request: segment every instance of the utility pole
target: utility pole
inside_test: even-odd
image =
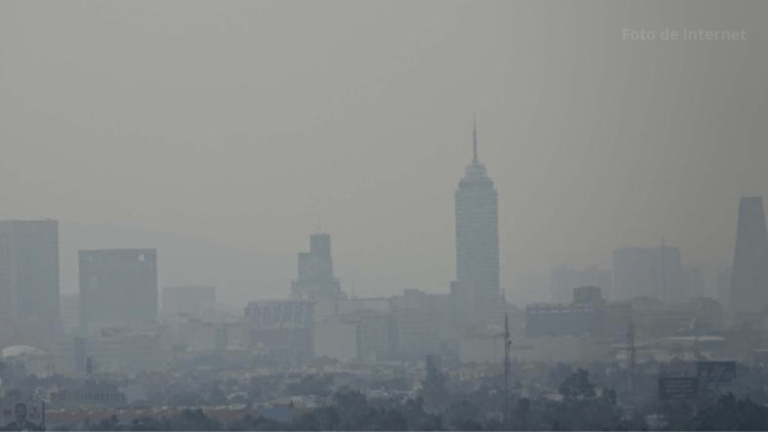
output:
[[[509,384],[508,386],[510,368],[509,364],[510,350],[511,344],[508,320],[508,313],[505,312],[504,347],[505,345],[504,372],[504,400],[503,417],[505,422],[509,420],[509,416],[508,412],[509,408],[509,397],[508,392]]]
[[[628,329],[628,343],[629,347],[628,352],[628,386],[630,397],[634,400],[635,384],[635,378],[636,356],[635,333],[635,327],[634,323],[630,322]]]

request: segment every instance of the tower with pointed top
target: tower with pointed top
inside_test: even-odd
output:
[[[478,155],[476,122],[473,122],[473,158],[460,182],[455,194],[456,246],[457,278],[452,287],[458,329],[485,323],[498,308],[500,300],[499,251],[497,193],[493,181],[487,176],[485,165],[480,162]]]

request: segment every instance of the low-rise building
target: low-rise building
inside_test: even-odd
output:
[[[304,300],[269,300],[252,302],[245,308],[245,315],[244,319],[250,335],[249,340],[249,347],[264,350],[272,355],[289,357],[295,359],[310,358],[313,354],[313,339],[314,333],[313,302]]]
[[[526,310],[526,336],[530,338],[549,336],[588,336],[603,339],[620,339],[626,337],[628,327],[632,319],[632,305],[627,302],[620,302],[610,303],[603,300],[600,287],[579,287],[574,290],[574,301],[569,304],[533,304],[528,306]]]

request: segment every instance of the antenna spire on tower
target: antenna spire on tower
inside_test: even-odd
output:
[[[478,163],[478,159],[477,138],[476,117],[476,115],[473,111],[473,163],[476,164]]]

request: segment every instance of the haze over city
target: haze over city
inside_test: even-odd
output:
[[[284,295],[295,272],[295,256],[318,226],[333,235],[336,270],[346,290],[360,296],[392,295],[407,287],[444,293],[455,276],[453,191],[471,157],[472,117],[477,114],[479,153],[498,189],[501,284],[511,302],[521,299],[515,287],[519,274],[548,271],[560,263],[610,267],[612,249],[627,246],[677,245],[688,262],[731,263],[739,197],[768,195],[766,89],[766,3],[749,2],[727,9],[717,2],[658,2],[312,2],[136,2],[0,3],[0,136],[4,155],[0,162],[1,219],[54,218],[61,223],[61,291],[77,292],[77,249],[120,247],[159,247],[161,287],[204,279],[218,285],[220,299],[232,303]],[[692,29],[745,31],[745,41],[632,41],[622,37],[624,30]],[[235,258],[210,270],[204,263],[224,254]]]
[[[275,0],[57,1],[4,0],[0,2],[0,431],[345,430],[517,431],[544,430],[768,430],[768,170],[767,3],[763,1],[427,0],[416,2],[345,0],[290,2]]]

